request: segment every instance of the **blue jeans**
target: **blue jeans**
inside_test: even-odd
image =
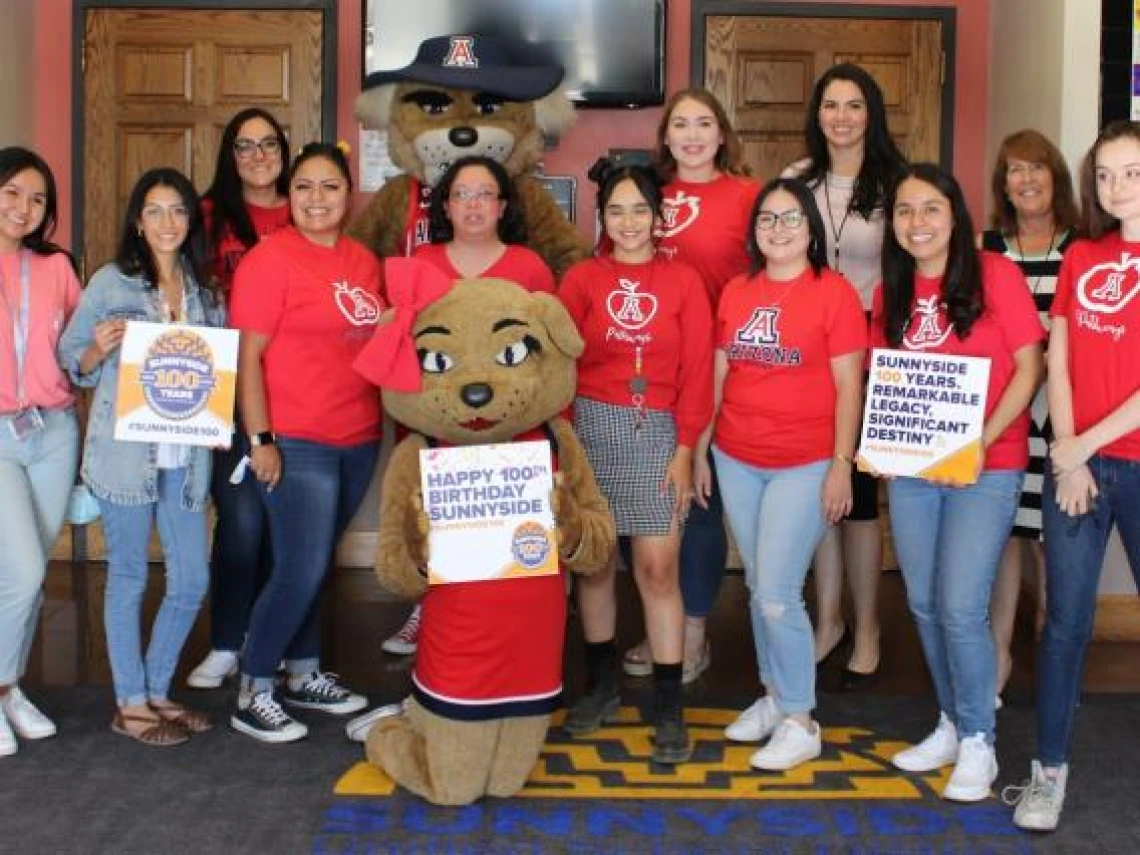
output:
[[[206,512],[183,509],[182,496],[187,469],[158,469],[158,502],[129,506],[99,499],[108,556],[108,575],[104,607],[105,632],[117,704],[123,707],[166,699],[182,648],[197,616],[208,586],[208,544]],[[157,523],[165,559],[166,583],[163,599],[153,625],[144,661],[140,629],[143,598],[148,580],[147,553],[153,522]]]
[[[939,486],[918,478],[898,478],[888,483],[892,531],[907,594],[940,707],[963,736],[982,734],[993,743],[996,681],[996,656],[989,621],[989,603],[1000,556],[1010,533],[1019,498],[1023,471],[984,471],[976,483],[966,487]]]
[[[229,478],[249,447],[243,435],[237,435],[231,449],[215,451],[211,491],[217,515],[211,559],[212,588],[210,606],[211,628],[211,647],[216,650],[239,651],[243,645],[256,595],[272,570],[272,555],[268,520],[255,477],[248,470],[240,484],[230,484]]]
[[[42,589],[49,554],[62,526],[71,489],[74,484],[78,457],[78,429],[74,409],[43,410],[44,428],[21,441],[12,436],[7,417],[0,417],[0,494],[3,498],[3,508],[0,512],[0,687],[15,684],[23,676],[37,626],[43,597]]]
[[[1037,757],[1044,765],[1057,766],[1067,761],[1073,732],[1087,645],[1092,633],[1098,590],[1109,534],[1114,523],[1117,527],[1135,580],[1140,587],[1140,462],[1097,455],[1087,463],[1100,492],[1090,512],[1074,518],[1061,511],[1056,504],[1056,484],[1050,472],[1046,472],[1042,502],[1046,574],[1046,620],[1037,658]]]
[[[712,474],[712,488],[707,509],[693,502],[683,530],[680,558],[680,581],[685,614],[690,617],[707,617],[715,604],[724,574],[728,551],[727,538],[724,526],[724,512],[715,462],[710,448],[709,463]]]
[[[379,441],[344,447],[279,436],[277,442],[282,458],[282,477],[274,490],[268,491],[259,483],[270,523],[273,557],[273,571],[254,604],[242,657],[243,685],[256,692],[273,689],[278,663],[284,661],[291,674],[303,674],[320,668],[320,590],[332,562],[336,544],[360,504],[372,480],[379,453]]]
[[[815,708],[815,670],[813,632],[803,601],[803,588],[810,561],[826,527],[822,506],[822,485],[831,461],[824,461],[782,469],[759,469],[728,456],[713,446],[727,518],[745,566],[746,581],[750,592],[750,613],[761,680],[785,714],[808,712]]]

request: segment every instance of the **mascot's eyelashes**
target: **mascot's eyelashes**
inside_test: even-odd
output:
[[[451,356],[444,352],[425,349],[422,348],[417,351],[422,369],[427,373],[436,374],[444,373],[454,367],[455,362]]]
[[[537,352],[541,349],[538,340],[526,335],[522,340],[512,343],[496,354],[495,361],[501,365],[512,367],[522,364],[533,353]]]
[[[403,99],[404,103],[415,103],[426,115],[441,115],[447,112],[453,103],[452,97],[444,92],[436,90],[416,90],[405,95]]]

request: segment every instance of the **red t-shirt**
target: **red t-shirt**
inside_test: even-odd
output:
[[[693,447],[712,416],[712,318],[699,275],[688,265],[657,258],[645,264],[623,265],[607,257],[582,260],[567,271],[558,293],[586,343],[585,350],[578,362],[578,396],[620,406],[633,406],[630,383],[636,372],[637,352],[641,351],[641,376],[646,380],[645,408],[672,412],[677,424],[677,444]]]
[[[1135,299],[1140,291],[1140,243],[1125,242],[1117,231],[1096,241],[1078,240],[1068,250],[1063,259],[1051,312],[1052,317],[1065,317],[1068,339],[1068,354],[1074,423],[1077,434],[1082,433],[1103,420],[1140,389],[1140,300]],[[1131,460],[1140,460],[1140,430],[1134,430],[1102,448],[1100,454]]]
[[[527,291],[555,293],[555,284],[553,274],[540,256],[526,247],[519,245],[507,245],[504,254],[477,278],[497,278],[515,282]],[[454,267],[447,253],[445,244],[429,244],[418,247],[413,256],[427,261],[453,279],[467,278]]]
[[[665,186],[663,200],[663,221],[657,233],[659,255],[690,264],[701,276],[712,307],[716,307],[722,290],[730,279],[747,271],[750,261],[747,250],[749,234],[749,216],[761,185],[752,179],[738,176],[722,175],[710,182],[694,183],[675,180]]]
[[[964,340],[959,338],[948,321],[941,300],[941,278],[915,276],[915,296],[910,322],[899,349],[963,356],[986,357],[991,360],[985,411],[988,420],[1006,389],[1015,371],[1014,354],[1025,346],[1041,342],[1045,335],[1030,291],[1016,263],[996,253],[981,251],[984,310]],[[1024,469],[1028,463],[1029,410],[1027,406],[986,451],[984,465],[985,471]],[[882,317],[882,289],[878,287],[873,297],[872,347],[887,348]]]
[[[228,295],[236,267],[248,250],[226,225],[216,244],[210,247],[210,272],[216,276],[224,294]],[[261,207],[247,202],[245,207],[258,238],[262,239],[289,225],[291,217],[288,203],[272,208]],[[213,204],[212,199],[203,199],[202,210],[207,236],[211,233],[212,226]]]
[[[316,245],[291,227],[270,236],[246,254],[235,273],[231,303],[231,320],[234,328],[270,337],[262,361],[271,429],[278,434],[340,446],[354,445],[380,437],[381,411],[376,388],[351,368],[353,360],[371,337],[384,304],[379,263],[369,250],[350,238],[340,236],[334,248]]]
[[[762,270],[756,277],[738,276],[726,284],[717,312],[717,346],[726,353],[728,364],[714,435],[716,446],[728,455],[758,468],[783,468],[803,465],[833,456],[836,394],[830,359],[867,348],[866,321],[855,289],[843,276],[825,267],[817,277],[810,267],[799,276],[786,282],[774,282]]]

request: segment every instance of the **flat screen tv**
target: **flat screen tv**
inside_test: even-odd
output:
[[[434,36],[469,33],[510,38],[544,46],[565,69],[564,83],[572,100],[579,105],[612,107],[661,105],[664,97],[665,0],[365,0],[364,73],[401,68],[413,62],[419,42]]]

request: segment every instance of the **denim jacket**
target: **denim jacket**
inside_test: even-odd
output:
[[[81,473],[82,479],[98,498],[126,506],[158,502],[157,444],[120,441],[113,438],[120,352],[118,347],[88,374],[80,374],[80,358],[93,342],[96,324],[108,319],[121,318],[159,323],[162,319],[161,297],[157,288],[149,287],[144,278],[126,276],[113,262],[98,270],[87,285],[60,341],[58,351],[60,363],[77,386],[96,388],[88,420]],[[194,445],[191,452],[181,505],[185,510],[200,511],[205,508],[210,483],[211,449]],[[194,325],[220,327],[226,322],[224,308],[212,293],[199,287],[185,267],[187,322]]]

